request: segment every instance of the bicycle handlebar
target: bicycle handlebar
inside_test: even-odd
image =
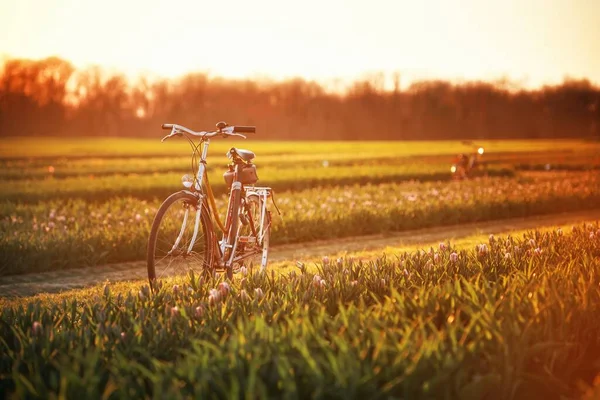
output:
[[[226,126],[217,131],[206,131],[196,132],[183,126],[175,124],[162,124],[162,129],[170,129],[171,133],[163,138],[161,142],[173,136],[180,135],[185,133],[195,137],[210,138],[221,134],[223,137],[230,136],[239,136],[246,139],[246,136],[239,133],[255,133],[257,129],[253,126]]]
[[[233,132],[236,133],[255,133],[256,131],[256,127],[252,126],[234,126],[233,128]]]

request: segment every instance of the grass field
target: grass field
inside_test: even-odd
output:
[[[597,364],[600,347],[598,315],[600,302],[600,226],[587,224],[571,231],[532,232],[521,238],[491,238],[474,249],[460,250],[445,245],[426,251],[399,254],[395,259],[380,259],[366,263],[344,260],[323,260],[315,272],[299,270],[285,275],[248,275],[227,284],[219,278],[206,279],[190,276],[166,282],[158,294],[151,294],[146,285],[126,284],[83,290],[62,301],[50,296],[44,300],[4,302],[0,327],[2,356],[0,387],[20,398],[31,396],[151,397],[174,398],[198,397],[373,398],[551,398],[580,395],[594,390],[590,383],[598,373]]]
[[[66,138],[38,137],[32,138],[10,137],[4,138],[0,144],[0,158],[5,159],[36,158],[77,158],[100,157],[110,158],[129,156],[147,157],[158,156],[182,156],[188,148],[187,142],[180,138],[173,138],[166,142],[161,143],[161,131],[157,130],[156,139],[104,138]],[[249,140],[215,139],[211,142],[211,154],[224,154],[232,146],[249,147],[261,156],[274,155],[339,154],[385,154],[404,157],[434,155],[453,155],[471,149],[458,141],[372,141],[360,142],[342,141],[338,142],[332,141],[315,142],[303,141],[276,142],[260,141],[260,133]],[[555,140],[527,140],[477,141],[476,145],[497,153],[525,153],[555,151],[580,152],[600,147],[600,143],[571,139]]]
[[[0,393],[14,392],[15,398],[34,397],[215,397],[464,398],[535,398],[578,395],[593,390],[593,378],[600,375],[600,343],[597,318],[600,295],[600,229],[587,224],[571,231],[532,232],[521,238],[495,238],[464,249],[442,246],[369,261],[323,260],[317,269],[252,274],[224,285],[221,278],[180,277],[165,285],[158,294],[151,294],[141,281],[79,291],[67,300],[59,295],[38,299],[3,300],[0,321]],[[600,144],[580,141],[505,141],[476,143],[486,148],[476,179],[453,182],[448,171],[455,154],[470,150],[459,142],[306,142],[214,141],[209,156],[209,179],[214,183],[220,210],[225,209],[226,191],[221,175],[226,166],[225,152],[231,145],[255,150],[260,184],[273,186],[282,216],[274,219],[271,243],[308,243],[315,240],[597,208],[600,203]],[[0,271],[3,275],[58,270],[144,259],[149,228],[159,204],[168,194],[182,189],[180,177],[191,169],[189,146],[182,141],[161,144],[158,140],[110,139],[7,139],[0,146]]]

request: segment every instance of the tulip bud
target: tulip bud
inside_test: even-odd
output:
[[[219,290],[215,289],[210,289],[209,294],[208,300],[210,305],[213,305],[217,303],[221,300],[221,293]]]
[[[34,336],[38,336],[42,334],[43,327],[42,326],[40,322],[36,321],[34,321],[32,327],[32,333]]]
[[[318,287],[320,285],[321,277],[319,275],[315,275],[313,278],[313,286]]]
[[[250,299],[250,297],[244,288],[240,292],[240,299],[244,302],[248,302]]]
[[[218,285],[218,289],[220,293],[223,298],[227,296],[228,295],[230,291],[230,287],[228,283],[224,282],[222,282]]]
[[[202,305],[200,305],[195,308],[195,314],[194,314],[196,318],[201,318],[204,314],[204,306]]]

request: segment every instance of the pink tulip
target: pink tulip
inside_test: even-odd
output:
[[[319,275],[315,275],[313,278],[313,286],[318,287],[320,286],[320,282],[322,279]]]
[[[32,327],[32,331],[33,335],[38,336],[42,334],[43,327],[42,326],[40,322],[36,321],[34,321]]]
[[[250,297],[244,288],[240,292],[240,299],[245,302],[249,301],[250,299]]]
[[[219,290],[215,289],[210,289],[208,299],[210,305],[213,305],[221,301],[221,293]]]
[[[198,318],[202,318],[202,317],[204,314],[204,306],[200,305],[195,308],[195,317]]]
[[[218,286],[218,288],[222,297],[224,298],[225,297],[229,294],[230,290],[230,288],[229,284],[225,282],[221,282]]]

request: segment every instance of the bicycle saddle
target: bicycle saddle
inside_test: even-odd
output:
[[[233,146],[227,154],[228,158],[232,158],[234,154],[235,154],[244,161],[249,162],[253,159],[255,158],[255,153],[249,150],[241,149],[236,149]]]

